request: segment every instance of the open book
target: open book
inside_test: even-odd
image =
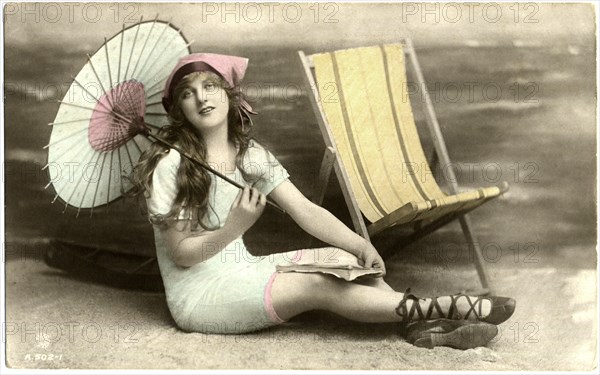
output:
[[[378,277],[383,275],[382,270],[375,268],[365,268],[361,266],[351,265],[345,264],[327,265],[315,263],[310,263],[308,264],[293,264],[277,265],[275,269],[279,272],[292,272],[319,273],[330,274],[342,279],[349,281],[355,280],[356,278],[363,277]]]

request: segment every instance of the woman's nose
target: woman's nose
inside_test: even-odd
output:
[[[206,90],[198,90],[196,93],[196,98],[197,102],[202,103],[207,102],[207,94]]]

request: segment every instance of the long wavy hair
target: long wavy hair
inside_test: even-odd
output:
[[[253,183],[258,177],[246,172],[243,165],[243,160],[250,143],[253,125],[248,116],[240,108],[240,101],[244,97],[239,87],[230,87],[223,78],[213,72],[194,72],[185,76],[174,90],[174,102],[168,114],[168,119],[170,124],[161,128],[157,134],[168,142],[177,146],[197,160],[206,164],[207,150],[205,141],[201,134],[187,120],[181,108],[182,94],[189,83],[201,74],[206,75],[206,80],[210,81],[225,91],[229,100],[228,123],[228,139],[234,143],[238,151],[235,162],[243,177],[248,183]],[[170,211],[164,215],[150,215],[150,221],[154,224],[163,225],[169,220],[177,220],[182,211],[186,209],[192,224],[192,229],[197,229],[198,225],[207,230],[213,230],[219,227],[205,222],[208,210],[212,208],[209,201],[209,195],[211,184],[211,178],[208,171],[199,167],[186,158],[182,156],[176,179],[177,194]],[[156,141],[147,150],[143,152],[129,179],[133,185],[133,189],[127,195],[149,197],[151,191],[153,173],[158,163],[168,152],[168,147]]]

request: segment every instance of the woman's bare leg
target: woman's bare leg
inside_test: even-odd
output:
[[[286,320],[303,312],[318,309],[330,311],[350,319],[366,322],[387,322],[400,321],[399,317],[395,312],[395,308],[402,298],[402,294],[377,288],[344,281],[328,275],[299,273],[279,273],[274,282],[271,291],[273,307],[280,318]]]
[[[271,294],[274,308],[279,317],[286,320],[303,312],[318,309],[330,311],[352,320],[364,322],[395,322],[403,319],[395,310],[403,299],[404,294],[381,287],[373,287],[345,281],[332,276],[315,273],[281,273],[276,277],[271,290]],[[422,311],[426,312],[432,299],[422,299],[417,302],[410,300],[406,300],[406,308],[410,311],[413,303],[419,303]],[[470,309],[466,298],[460,298],[456,305],[458,312],[464,313]],[[438,302],[445,312],[449,307],[451,302],[450,297],[438,297]],[[482,312],[484,316],[489,313],[491,306],[488,300],[483,300]],[[439,317],[438,313],[434,310],[431,318]]]

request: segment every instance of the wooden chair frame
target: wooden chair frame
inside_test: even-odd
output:
[[[341,159],[336,156],[336,147],[334,138],[326,119],[324,111],[321,105],[320,97],[314,77],[314,65],[311,56],[306,56],[302,50],[298,52],[304,71],[305,84],[309,87],[309,94],[311,105],[317,117],[318,124],[326,146],[321,165],[316,189],[313,199],[314,203],[321,205],[324,197],[332,169],[334,169],[337,177],[354,226],[357,233],[369,241],[372,235],[383,229],[383,224],[378,222],[367,226],[353,192],[347,172],[342,163]],[[491,283],[485,267],[481,249],[473,232],[470,220],[466,212],[448,214],[425,225],[420,222],[414,223],[414,232],[395,244],[396,248],[405,246],[429,234],[452,221],[458,219],[467,242],[473,254],[475,266],[483,289],[478,290],[477,294],[487,294],[492,293]],[[450,165],[450,160],[428,90],[420,90],[425,106],[425,117],[434,147],[432,158],[432,164],[445,165]],[[425,82],[412,42],[409,38],[401,38],[400,42],[411,66],[419,87],[426,87]],[[451,194],[458,194],[458,186],[454,172],[451,168],[447,168],[448,183],[447,187]],[[503,193],[509,188],[505,182],[500,188]]]

